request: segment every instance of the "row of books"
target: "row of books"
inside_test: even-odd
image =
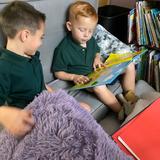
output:
[[[153,47],[158,48],[160,47],[160,1],[139,1],[137,2],[136,3],[136,8],[132,9],[129,14],[128,17],[128,42],[131,43],[136,43],[139,45],[145,45]]]
[[[141,62],[137,64],[137,80],[142,79],[146,81],[153,87],[158,91],[160,92],[160,51],[156,50],[150,50],[149,49],[148,54],[146,54],[141,56]]]

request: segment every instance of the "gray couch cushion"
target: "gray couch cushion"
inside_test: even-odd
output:
[[[72,83],[60,80],[57,79],[57,80],[51,82],[49,85],[50,86],[56,90],[61,88],[67,90],[69,94],[76,98],[78,101],[82,101],[87,103],[88,104],[92,107],[91,113],[96,120],[98,121],[102,119],[107,113],[109,109],[108,107],[104,105],[101,101],[99,101],[95,95],[85,90],[80,90],[70,91],[69,88],[74,84]],[[115,94],[120,93],[122,91],[120,85],[120,84],[118,81],[111,85],[108,85],[108,88]]]

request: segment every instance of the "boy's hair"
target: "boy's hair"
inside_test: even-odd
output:
[[[82,1],[78,1],[76,2],[71,4],[68,9],[68,15],[67,19],[70,21],[75,20],[77,20],[79,16],[88,17],[95,19],[96,21],[98,20],[98,16],[95,9],[90,3]]]
[[[40,24],[41,22],[45,22],[46,17],[45,14],[42,13],[34,8],[33,6],[26,2],[22,1],[14,1],[4,7],[0,13],[0,22],[1,28],[2,30],[5,35],[6,36],[10,38],[14,38],[18,31],[22,30],[23,29],[29,29],[33,34],[40,28]]]

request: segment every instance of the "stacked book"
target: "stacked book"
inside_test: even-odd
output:
[[[155,50],[153,50],[153,52],[152,50],[148,56],[148,72],[147,79],[148,83],[152,85],[157,91],[160,91],[160,52]]]
[[[139,45],[144,45],[156,48],[159,48],[160,46],[160,1],[137,1],[136,4],[136,8],[132,9],[129,14],[128,19],[128,42],[131,43],[136,43]]]
[[[160,51],[158,50],[149,50],[147,54],[141,56],[140,64],[139,62],[136,67],[137,67],[137,73],[136,71],[137,75],[136,76],[137,80],[142,79],[146,81],[154,88],[158,91],[160,92]]]

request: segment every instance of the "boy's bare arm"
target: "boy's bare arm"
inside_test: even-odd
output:
[[[34,125],[34,120],[32,115],[32,111],[30,110],[21,109],[9,106],[1,106],[0,109],[0,124],[2,124],[9,132],[15,136],[20,137],[20,136],[24,136],[26,134],[31,130]]]
[[[90,80],[87,76],[75,74],[68,73],[63,71],[57,71],[59,72],[55,72],[55,76],[59,79],[63,80],[72,81],[76,84],[84,84],[90,81]]]

